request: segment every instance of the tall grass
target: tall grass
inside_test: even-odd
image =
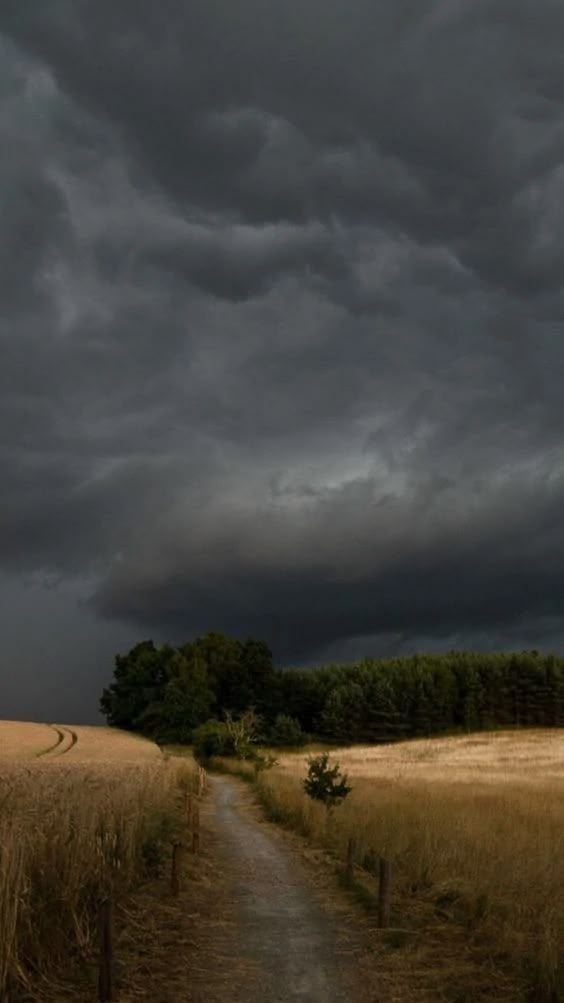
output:
[[[140,763],[111,761],[109,748],[107,761],[93,763],[62,757],[55,763],[32,762],[28,765],[0,764],[0,999],[35,988],[33,998],[41,998],[39,986],[53,980],[73,962],[87,960],[95,939],[98,902],[109,893],[124,897],[154,866],[172,832],[180,785],[192,785],[192,767],[185,763],[166,762],[162,758]]]
[[[278,766],[258,778],[259,793],[271,819],[294,828],[317,844],[326,845],[343,859],[349,836],[355,836],[357,866],[373,873],[379,854],[392,859],[395,868],[394,921],[399,926],[429,927],[447,923],[442,935],[448,938],[448,925],[464,929],[467,942],[475,946],[492,979],[514,977],[514,999],[522,999],[531,991],[535,1000],[564,1001],[564,856],[562,849],[564,826],[564,732],[508,734],[404,743],[374,749],[346,748],[331,755],[347,771],[354,790],[327,826],[325,809],[307,798],[301,785],[307,768],[305,755],[281,756]]]

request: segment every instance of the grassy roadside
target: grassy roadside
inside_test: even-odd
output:
[[[504,759],[515,758],[515,774],[488,782],[459,763],[463,740],[452,739],[452,763],[440,777],[425,767],[423,744],[410,743],[410,757],[423,767],[414,779],[412,770],[401,775],[390,766],[373,776],[357,762],[359,749],[341,750],[333,756],[349,774],[354,793],[335,813],[332,826],[327,829],[324,809],[304,796],[305,754],[281,754],[276,768],[256,776],[251,764],[220,759],[213,766],[251,782],[267,817],[323,851],[328,866],[341,871],[349,837],[354,835],[356,848],[354,893],[369,911],[374,903],[378,857],[384,855],[393,861],[392,926],[400,933],[388,937],[392,951],[424,976],[434,998],[447,1001],[504,1000],[558,1003],[564,999],[564,909],[555,890],[563,886],[564,869],[559,850],[564,819],[563,782],[546,779],[544,746],[538,753],[539,777],[535,772],[534,735],[522,737],[524,751],[511,736],[503,735]],[[495,741],[481,736],[479,742]]]

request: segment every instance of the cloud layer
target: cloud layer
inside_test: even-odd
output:
[[[311,660],[321,655],[452,642],[490,646],[561,639],[564,547],[561,376],[563,370],[564,150],[564,10],[550,0],[539,1],[415,2],[215,0],[144,2],[5,0],[0,18],[0,118],[5,156],[0,159],[0,347],[0,562],[12,581],[33,573],[88,585],[91,606],[101,619],[180,638],[209,628],[270,639],[279,660]]]

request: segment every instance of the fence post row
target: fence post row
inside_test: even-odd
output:
[[[113,904],[110,898],[106,897],[99,903],[98,918],[98,935],[99,957],[98,980],[98,1003],[115,1003],[114,978],[113,921]],[[192,831],[192,852],[198,855],[200,848],[200,824],[199,805],[191,792],[186,791],[184,805],[186,824]],[[175,840],[172,849],[170,888],[173,896],[178,896],[180,889],[179,869],[181,844]],[[198,772],[198,789],[200,797],[206,790],[206,771],[200,766]],[[9,995],[9,986],[6,991]]]

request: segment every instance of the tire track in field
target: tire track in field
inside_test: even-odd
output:
[[[71,738],[71,743],[69,748],[72,748],[78,741],[78,736],[75,731],[69,728],[64,728],[65,732],[66,731],[70,734]]]
[[[50,727],[56,732],[58,737],[57,741],[53,747],[41,754],[41,758],[58,758],[67,753],[76,745],[78,738],[76,732],[71,729],[64,726],[59,726],[51,725]]]
[[[37,754],[37,758],[44,758],[48,756],[56,754],[57,751],[64,740],[64,734],[60,729],[53,725],[49,725],[52,731],[54,731],[57,737],[55,742],[53,745]]]

